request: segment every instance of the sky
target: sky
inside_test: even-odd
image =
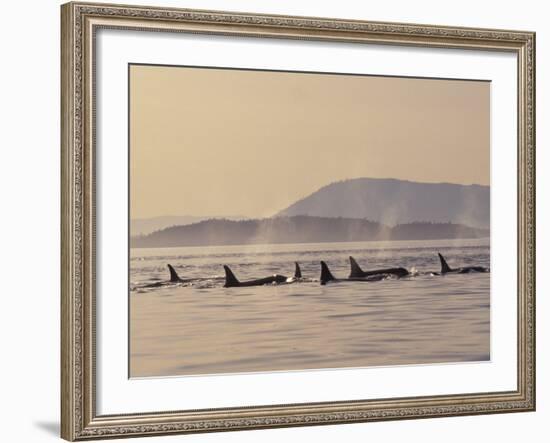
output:
[[[131,65],[130,70],[130,210],[132,219],[174,215],[268,217],[332,182],[357,177],[392,178],[424,182],[490,185],[490,82],[450,80],[237,70]]]

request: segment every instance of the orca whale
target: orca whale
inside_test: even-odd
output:
[[[310,281],[307,279],[303,278],[300,266],[298,262],[295,262],[295,271],[293,277],[288,278],[286,282],[284,283],[292,283]]]
[[[291,283],[295,281],[300,280],[302,276],[301,270],[299,264],[295,261],[295,272],[293,277],[289,278],[283,275],[275,274],[271,276],[242,282],[237,279],[234,274],[228,266],[224,264],[225,276],[225,281],[224,288],[235,287],[260,286],[267,284],[276,283]]]
[[[153,288],[176,284],[179,283],[183,283],[193,281],[193,279],[183,279],[178,275],[176,271],[171,264],[166,264],[169,270],[170,276],[169,280],[165,281],[162,281],[146,284],[138,287],[141,288]]]
[[[349,277],[352,278],[363,277],[367,277],[375,275],[383,274],[388,275],[393,275],[399,277],[401,277],[409,275],[409,271],[406,269],[401,267],[393,268],[380,269],[368,271],[363,271],[354,258],[351,256],[349,257],[351,269]]]
[[[381,280],[385,278],[387,274],[376,274],[368,276],[362,277],[349,277],[346,279],[341,279],[334,277],[329,268],[327,264],[323,261],[321,261],[321,271],[320,282],[322,286],[329,282],[347,282],[351,281],[366,282],[370,282],[377,281]]]
[[[447,263],[444,257],[438,252],[439,257],[441,265],[441,274],[454,273],[462,273],[479,272],[483,273],[486,272],[490,272],[488,268],[480,266],[469,266],[457,268],[451,268]]]

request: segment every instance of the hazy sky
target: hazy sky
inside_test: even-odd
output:
[[[394,178],[429,182],[474,183],[488,185],[490,181],[490,82],[375,77],[149,66],[131,66],[130,77],[130,192],[132,218],[171,215],[240,215],[254,217],[270,216],[331,182],[349,178],[364,177]]]

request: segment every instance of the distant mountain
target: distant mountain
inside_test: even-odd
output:
[[[392,226],[398,224],[424,221],[442,223],[448,222],[481,228],[490,228],[490,187],[478,185],[462,185],[446,183],[424,183],[391,179],[358,178],[331,183],[276,214],[276,216],[285,216],[306,215],[324,217],[364,218]]]
[[[239,221],[212,219],[189,225],[170,227],[144,236],[131,237],[131,247],[161,247],[254,244],[286,243],[337,242],[381,240],[475,238],[488,237],[490,232],[486,229],[477,229],[458,224],[421,222],[399,225],[392,227],[363,219],[302,216],[294,216]]]
[[[240,220],[246,217],[238,216],[222,216],[218,217],[212,216],[161,216],[157,217],[132,219],[130,223],[130,236],[145,235],[168,227],[186,225],[210,219],[219,219]]]

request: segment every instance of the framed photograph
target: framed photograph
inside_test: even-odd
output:
[[[531,32],[97,4],[75,2],[62,5],[62,438],[76,440],[527,411],[535,410],[535,35]]]

